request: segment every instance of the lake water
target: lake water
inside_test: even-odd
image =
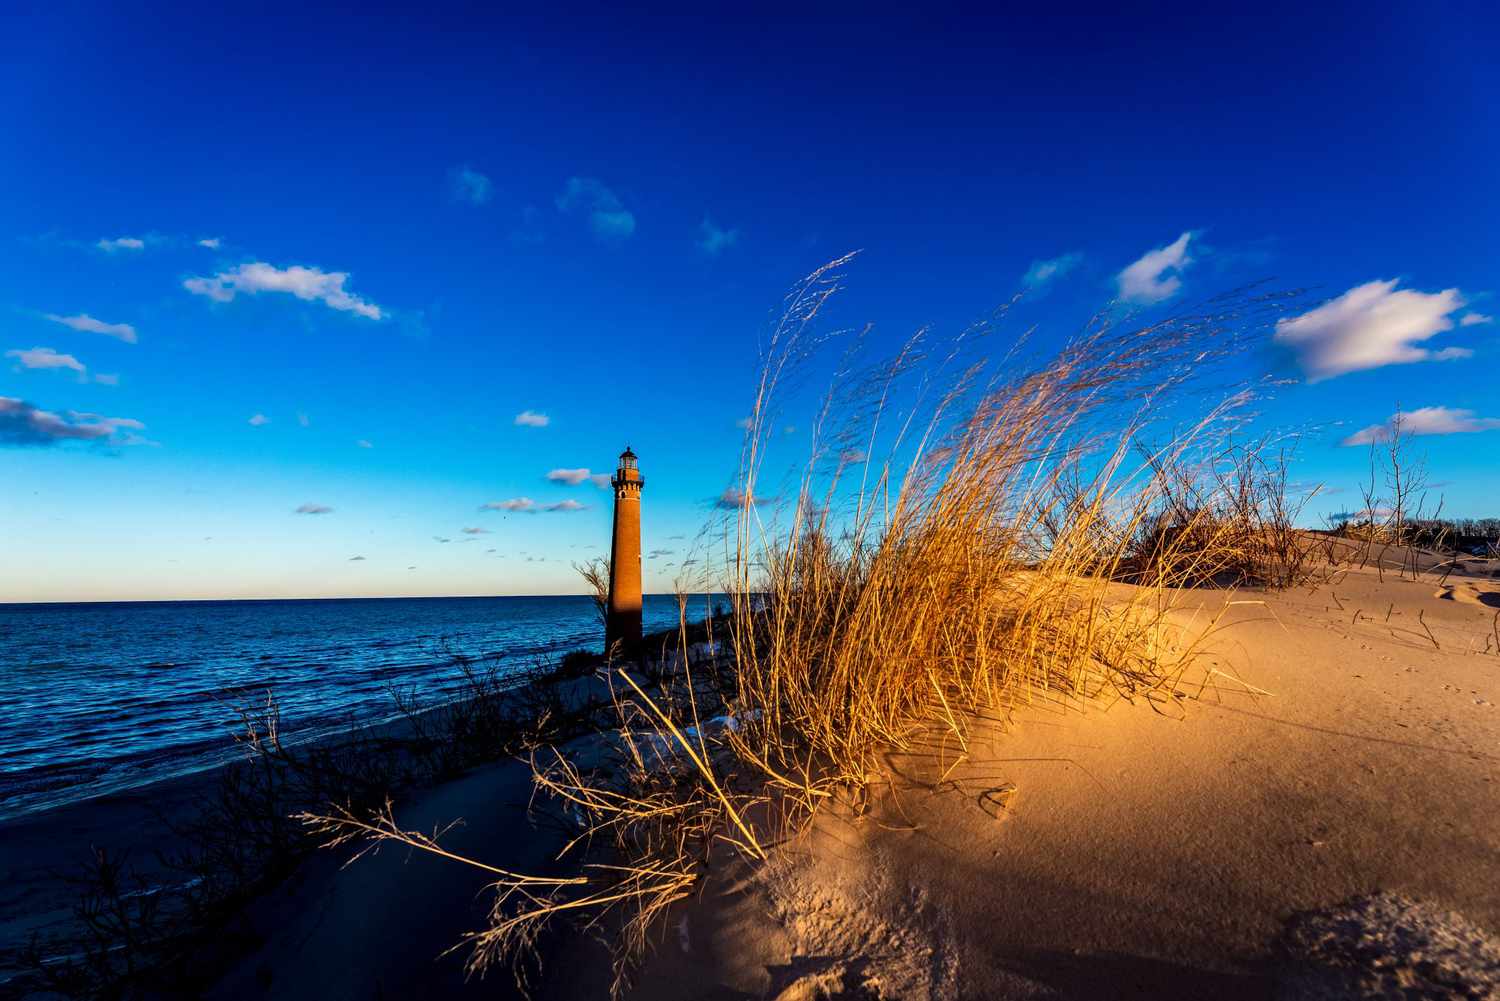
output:
[[[92,603],[84,604],[0,604],[0,820],[216,764],[235,753],[232,743],[237,705],[264,704],[269,690],[279,704],[284,735],[306,735],[394,716],[392,690],[415,690],[426,702],[441,699],[460,679],[454,656],[493,658],[504,669],[520,669],[549,654],[602,647],[601,628],[591,599],[585,596],[537,597]],[[644,614],[646,631],[675,626],[678,614],[675,596],[647,595]],[[690,619],[707,614],[709,598],[694,597],[689,604]]]

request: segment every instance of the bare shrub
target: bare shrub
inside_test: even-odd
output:
[[[611,573],[609,558],[596,557],[579,564],[574,564],[574,568],[580,575],[587,586],[602,628],[606,627],[608,620],[608,607],[609,585]]]
[[[1191,463],[1179,452],[1159,451],[1147,459],[1155,478],[1156,504],[1137,532],[1128,564],[1133,579],[1147,572],[1181,584],[1258,585],[1280,589],[1315,580],[1338,563],[1337,554],[1297,526],[1303,506],[1316,494],[1316,490],[1291,500],[1288,495],[1288,470],[1294,446],[1265,439],[1248,443],[1226,442]]]

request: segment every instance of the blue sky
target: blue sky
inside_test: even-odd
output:
[[[1296,379],[1262,408],[1267,427],[1311,427],[1295,475],[1345,490],[1315,501],[1319,512],[1349,505],[1367,455],[1343,441],[1408,410],[1451,515],[1493,515],[1500,484],[1499,314],[1499,20],[1491,4],[1340,6],[1209,14],[1191,7],[1059,16],[792,10],[736,19],[694,8],[652,15],[595,10],[519,15],[460,8],[354,19],[300,5],[272,12],[210,7],[135,9],[60,3],[0,18],[0,584],[0,600],[576,592],[571,563],[608,547],[609,493],[568,470],[607,471],[628,441],[646,472],[645,549],[648,589],[665,589],[734,470],[757,362],[757,343],[789,284],[829,258],[859,248],[835,322],[876,324],[876,346],[893,346],[919,325],[953,332],[1030,285],[1012,321],[1056,342],[1114,299],[1148,318],[1252,279],[1310,289],[1306,305],[1240,359],[1240,375]]]

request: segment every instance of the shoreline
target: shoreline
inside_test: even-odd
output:
[[[193,846],[191,840],[172,828],[192,819],[203,804],[214,801],[227,769],[250,762],[250,751],[229,745],[221,761],[136,785],[9,817],[0,822],[0,986],[26,979],[30,972],[21,957],[33,934],[43,943],[65,941],[77,926],[73,911],[80,893],[69,876],[81,872],[97,847],[122,855],[148,884],[134,892],[157,892],[177,885],[159,858]],[[417,755],[422,722],[440,720],[442,714],[465,702],[462,696],[422,708],[411,716],[398,710],[373,722],[359,722],[284,742],[286,748],[330,752],[376,748],[397,758]],[[593,697],[592,672],[571,678],[557,664],[550,675],[519,673],[498,694],[515,701],[528,690],[550,685],[581,708]],[[409,798],[447,780],[441,779],[392,791],[399,798]]]
[[[68,955],[62,948],[78,928],[73,909],[81,898],[69,875],[81,872],[97,847],[122,855],[147,883],[136,892],[156,892],[177,888],[179,873],[164,866],[158,858],[193,846],[191,840],[172,828],[194,818],[206,803],[214,803],[227,770],[250,761],[248,750],[229,745],[218,762],[143,783],[0,820],[0,989],[26,982],[32,971],[21,959],[33,934],[54,959]],[[528,668],[492,679],[499,685],[491,692],[511,708],[550,698],[575,720],[575,732],[562,741],[591,737],[604,730],[591,717],[608,699],[607,685],[595,675],[603,656],[588,650],[574,650],[554,660],[547,671]],[[284,747],[333,754],[345,750],[388,755],[389,761],[416,762],[434,737],[421,731],[424,723],[441,723],[445,714],[467,704],[473,693],[462,693],[409,714],[397,708],[373,721],[359,721],[284,742]],[[504,754],[390,790],[398,802],[417,800],[470,774],[514,767],[513,755]],[[280,884],[309,866],[319,871],[329,854],[309,848],[292,870],[254,892],[242,911],[252,910],[260,899],[277,892]],[[645,638],[647,643],[675,642],[675,633],[657,632]],[[702,635],[702,622],[691,622],[688,636]]]
[[[0,838],[8,824],[55,810],[61,810],[102,798],[144,792],[157,785],[206,773],[215,773],[242,760],[237,740],[239,729],[226,726],[224,742],[204,738],[191,747],[195,749],[182,766],[165,768],[138,781],[123,780],[74,799],[24,808],[14,813],[0,814]],[[363,730],[378,738],[390,738],[395,734],[387,731],[408,721],[407,715],[399,710],[365,720],[347,719],[341,722],[316,722],[281,739],[282,746],[292,748],[337,741],[341,737]],[[425,714],[449,708],[461,699],[454,698],[427,706],[419,712]],[[120,758],[117,764],[128,766],[134,759]],[[528,682],[520,679],[514,687],[520,687]],[[215,750],[210,745],[228,743]],[[523,669],[514,676],[525,678]]]
[[[0,823],[75,800],[124,791],[232,760],[232,737],[239,729],[239,709],[258,710],[272,690],[281,706],[284,730],[316,736],[395,718],[391,691],[445,700],[460,695],[462,664],[519,675],[575,650],[601,647],[592,600],[586,597],[409,601],[405,599],[336,601],[324,604],[212,602],[0,607],[0,625],[11,640],[0,657],[0,692],[17,706],[0,746]],[[647,626],[655,630],[677,621],[677,602],[652,596]],[[59,646],[54,636],[82,635],[76,644]],[[705,599],[694,597],[689,612],[706,613]]]

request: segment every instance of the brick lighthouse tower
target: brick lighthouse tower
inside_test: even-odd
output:
[[[619,466],[612,480],[615,499],[605,646],[607,652],[617,640],[629,651],[639,645],[642,633],[642,582],[640,528],[640,498],[644,480],[637,467],[637,457],[628,447],[619,457]]]

